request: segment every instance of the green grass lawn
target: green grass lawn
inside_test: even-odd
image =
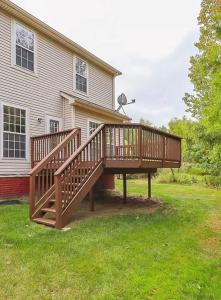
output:
[[[167,209],[159,210],[151,215],[139,214],[121,215],[112,217],[83,220],[74,224],[71,230],[64,232],[55,230],[29,222],[27,205],[0,207],[0,299],[108,299],[160,299],[164,300],[185,299],[221,300],[221,191],[193,186],[170,185],[156,184],[153,188],[153,195],[160,198],[166,203]],[[128,182],[129,193],[133,194],[146,195],[146,183],[140,180],[132,181]],[[121,182],[117,182],[117,189],[121,189]]]

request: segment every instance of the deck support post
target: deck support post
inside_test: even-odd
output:
[[[127,202],[127,182],[126,173],[124,173],[123,176],[123,203],[126,204]]]
[[[151,173],[148,173],[148,200],[151,199],[151,195],[152,197],[151,192]]]
[[[90,207],[90,211],[94,211],[95,210],[94,199],[93,191],[93,187],[92,187],[89,193],[89,199]]]

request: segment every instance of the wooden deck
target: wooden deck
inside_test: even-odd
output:
[[[44,216],[49,212],[54,212],[54,221],[52,222],[46,218],[45,224],[60,228],[66,225],[84,197],[90,192],[93,186],[102,174],[137,173],[144,172],[149,173],[153,172],[158,168],[179,168],[181,164],[181,138],[156,129],[138,124],[103,124],[82,144],[81,139],[80,129],[75,129],[54,134],[35,137],[31,138],[31,155],[33,168],[31,172],[30,185],[30,218],[40,223],[44,223]]]

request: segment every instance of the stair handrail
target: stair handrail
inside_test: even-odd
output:
[[[50,133],[45,133],[41,135],[35,135],[30,138],[35,139],[46,137],[55,136],[59,134],[59,135],[62,134],[66,134],[66,133],[68,134],[72,132],[73,130],[73,128],[65,130],[63,130],[58,132]],[[74,129],[76,129],[75,127]]]
[[[92,134],[70,157],[54,174],[55,189],[56,223],[57,228],[62,228],[65,216],[67,214],[70,207],[74,202],[78,194],[81,190],[84,185],[94,174],[98,168],[102,166],[105,148],[104,145],[105,142],[104,137],[104,132],[105,125],[101,124]]]
[[[55,172],[54,176],[58,176],[62,174],[62,173],[69,165],[82,151],[94,138],[105,126],[105,124],[101,124],[90,136],[89,139],[88,139],[83,143],[81,145],[69,158],[70,159],[67,159],[65,163],[63,163],[61,167]]]

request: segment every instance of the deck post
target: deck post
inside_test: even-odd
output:
[[[151,173],[148,173],[148,200],[151,199]]]
[[[142,142],[142,127],[143,126],[139,125],[138,134],[138,154],[139,158],[140,166],[142,165],[142,154],[143,156],[142,149],[142,145],[143,147]]]
[[[30,141],[31,145],[31,168],[35,167],[34,166],[34,140],[31,136],[30,140],[31,142]]]
[[[89,199],[90,207],[90,211],[94,211],[95,210],[94,201],[93,191],[93,187],[92,187],[89,193]]]
[[[35,189],[36,191],[35,182],[35,178],[36,177],[32,176],[30,178],[30,185],[29,196],[30,200],[29,207],[29,216],[31,220],[32,218],[32,216],[34,212],[35,202]]]
[[[103,151],[102,149],[103,162],[105,166],[106,160],[106,126],[104,126],[102,133],[102,145]]]
[[[127,182],[126,173],[123,173],[123,201],[125,205],[127,202]]]
[[[166,143],[166,137],[163,137],[163,152],[162,165],[163,169],[164,168],[165,162],[165,157]]]
[[[54,176],[55,183],[55,197],[56,215],[56,228],[58,229],[62,229],[64,226],[62,216],[62,205],[61,188],[61,177],[59,175],[55,175],[57,176]]]

